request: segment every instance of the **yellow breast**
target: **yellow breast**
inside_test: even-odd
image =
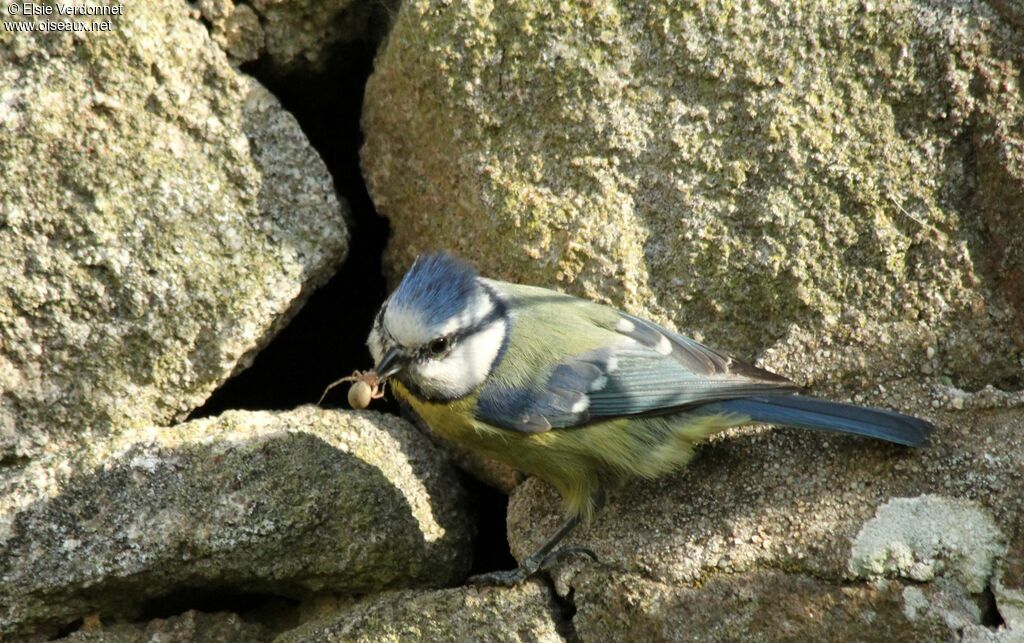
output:
[[[398,380],[390,380],[391,388],[397,396],[410,405],[413,409],[428,425],[435,432],[445,439],[460,443],[471,441],[475,430],[472,411],[476,396],[468,396],[454,402],[441,404],[426,401],[416,398]]]
[[[538,476],[555,486],[562,495],[568,510],[586,517],[590,515],[592,494],[602,483],[632,477],[653,478],[683,466],[693,456],[693,444],[723,429],[748,422],[749,418],[736,415],[706,415],[682,413],[671,416],[643,418],[617,418],[574,428],[558,429],[537,433],[524,433],[492,426],[474,419],[475,394],[451,403],[438,404],[416,399],[399,382],[393,382],[394,391],[439,435],[476,453],[505,463],[519,470]]]

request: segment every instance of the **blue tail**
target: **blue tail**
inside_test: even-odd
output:
[[[929,421],[891,411],[792,395],[781,395],[737,399],[714,403],[713,408],[750,416],[752,421],[851,434],[870,437],[908,446],[922,445],[934,427]]]

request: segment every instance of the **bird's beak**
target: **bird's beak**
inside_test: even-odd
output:
[[[405,365],[401,354],[397,348],[392,348],[386,352],[379,362],[375,367],[375,371],[381,379],[385,379],[402,370]]]

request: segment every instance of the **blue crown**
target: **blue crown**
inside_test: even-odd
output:
[[[415,311],[421,314],[424,322],[432,326],[439,326],[466,308],[472,296],[479,287],[476,280],[477,273],[474,268],[446,253],[436,253],[420,256],[414,263],[390,298],[390,306]]]

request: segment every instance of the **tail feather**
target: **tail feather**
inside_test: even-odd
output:
[[[714,405],[720,409],[749,416],[752,421],[866,436],[908,446],[917,446],[923,444],[935,426],[925,420],[888,410],[864,407],[800,396],[786,396],[780,395],[745,398],[720,402]]]

